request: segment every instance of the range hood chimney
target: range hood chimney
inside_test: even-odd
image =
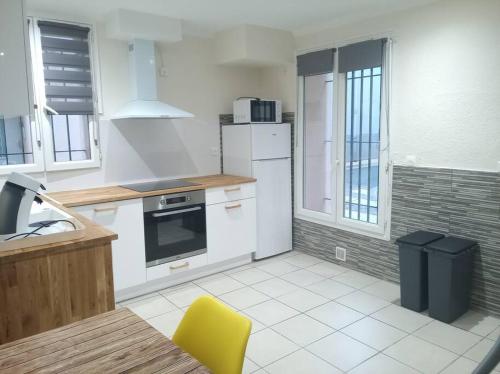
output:
[[[129,45],[129,67],[131,79],[132,96],[132,100],[114,114],[110,119],[163,119],[186,118],[195,117],[190,113],[165,103],[158,100],[157,89],[157,75],[154,41],[139,39],[134,39]]]

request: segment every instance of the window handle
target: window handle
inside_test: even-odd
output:
[[[31,121],[31,127],[35,129],[36,142],[39,148],[41,148],[41,132],[39,124],[38,116],[37,111],[38,107],[35,103],[34,107],[35,111],[31,116],[30,123]]]
[[[92,126],[93,132],[94,143],[97,147],[98,143],[98,130],[97,121],[91,119],[90,124]]]
[[[55,110],[49,106],[45,104],[44,106],[44,110],[46,110],[48,112],[53,115],[59,115],[59,113]]]

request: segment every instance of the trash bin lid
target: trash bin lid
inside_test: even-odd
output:
[[[448,254],[455,255],[460,253],[468,249],[477,245],[477,242],[472,240],[454,237],[450,236],[432,243],[426,246],[427,249],[442,252]]]
[[[445,236],[442,234],[420,230],[404,236],[397,239],[395,243],[400,243],[413,245],[418,246],[424,246],[427,244],[442,238]]]

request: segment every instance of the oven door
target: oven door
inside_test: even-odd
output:
[[[144,221],[146,256],[146,266],[150,267],[164,263],[200,254],[206,252],[206,223],[205,204],[199,204],[182,207],[177,209],[160,210],[144,213]]]

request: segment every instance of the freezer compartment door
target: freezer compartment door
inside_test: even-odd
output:
[[[291,157],[291,141],[290,124],[251,124],[252,140],[252,159],[257,160],[283,158]]]
[[[282,159],[253,161],[253,174],[257,181],[257,249],[255,255],[255,259],[260,259],[288,251],[292,250],[292,209],[291,186],[291,159]]]

